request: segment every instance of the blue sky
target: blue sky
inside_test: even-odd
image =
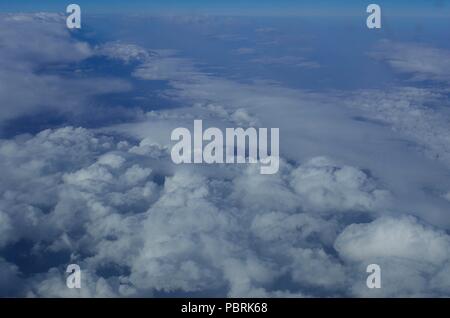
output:
[[[139,0],[124,1],[120,0],[78,0],[73,2],[79,4],[86,10],[94,13],[109,12],[122,12],[127,11],[132,12],[167,13],[198,13],[221,14],[268,15],[357,15],[364,12],[364,8],[369,4],[374,2],[385,8],[385,14],[400,15],[448,15],[450,11],[449,1],[445,0],[434,0],[430,1],[420,0],[407,0],[388,1],[384,0],[372,1],[354,0],[341,1],[319,0],[313,1],[277,0],[246,0],[240,1],[234,0],[226,1],[214,0],[210,1],[202,0],[185,1],[175,0],[157,0],[153,1]],[[28,11],[62,11],[71,1],[51,0],[38,1],[28,0],[8,1],[2,0],[0,4],[0,11],[5,12]]]

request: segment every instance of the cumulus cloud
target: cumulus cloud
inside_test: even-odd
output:
[[[385,206],[389,198],[389,194],[386,190],[377,189],[373,182],[364,172],[349,166],[340,167],[325,158],[315,158],[293,172],[293,177],[292,184],[304,205],[310,209],[316,210],[320,212],[327,211],[339,212],[346,211],[377,211]]]
[[[374,263],[381,265],[384,285],[380,291],[371,292],[358,283],[352,288],[357,295],[389,296],[396,296],[400,293],[411,296],[438,295],[438,290],[443,288],[448,291],[449,285],[445,287],[437,282],[438,278],[441,282],[448,282],[448,267],[450,256],[450,237],[443,231],[421,223],[416,218],[405,216],[400,217],[382,217],[369,224],[354,224],[349,226],[340,234],[335,243],[335,247],[341,257],[348,262],[366,265]]]
[[[214,176],[184,167],[163,168],[157,159],[170,160],[167,148],[143,141],[139,143],[98,134],[85,129],[68,127],[57,130],[46,130],[36,135],[0,142],[2,171],[8,171],[2,183],[0,205],[3,231],[1,238],[3,248],[25,239],[33,242],[32,248],[22,253],[67,253],[66,263],[78,263],[86,272],[86,289],[79,293],[67,290],[64,284],[64,263],[59,267],[52,266],[49,259],[48,271],[33,275],[25,275],[26,283],[17,294],[32,296],[78,296],[83,297],[104,296],[151,295],[157,293],[199,292],[210,291],[219,295],[242,296],[287,296],[308,294],[315,288],[327,288],[338,291],[346,284],[345,271],[338,259],[327,253],[339,230],[339,223],[327,221],[314,213],[314,201],[307,202],[297,197],[295,188],[290,185],[296,177],[296,168],[287,164],[279,176],[261,176],[255,167],[230,167],[225,169],[228,179],[219,174]],[[280,289],[275,287],[284,276],[292,277],[292,284]],[[336,183],[343,182],[340,196],[356,196],[352,189],[345,193],[345,181],[338,179]],[[303,180],[296,180],[295,185],[301,184]]]
[[[433,264],[441,264],[449,258],[450,254],[450,237],[443,232],[437,231],[428,226],[421,225],[416,219],[409,217],[403,217],[398,219],[385,217],[368,224],[354,224],[346,228],[336,241],[336,248],[342,256],[349,260],[360,261],[386,257],[402,258],[415,261],[420,261],[424,260]]]

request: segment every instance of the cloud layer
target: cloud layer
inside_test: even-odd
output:
[[[146,112],[139,120],[101,129],[76,128],[66,124],[62,127],[0,140],[0,296],[58,297],[198,296],[273,297],[347,296],[364,297],[447,296],[450,292],[450,254],[449,219],[448,142],[447,112],[426,107],[445,100],[445,90],[396,86],[395,91],[365,90],[354,92],[309,92],[291,89],[266,81],[235,81],[200,71],[194,61],[182,57],[174,50],[147,50],[139,46],[118,41],[93,46],[77,40],[59,26],[62,17],[50,15],[11,15],[1,17],[0,40],[5,49],[1,53],[8,78],[0,81],[12,86],[0,92],[0,101],[5,105],[0,120],[5,121],[42,110],[72,110],[78,106],[86,110],[91,96],[130,89],[128,82],[111,78],[96,79],[86,75],[75,79],[39,72],[42,67],[83,63],[90,58],[105,58],[132,68],[129,75],[144,85],[150,81],[167,81],[170,86],[163,93],[170,101],[182,101],[182,107]],[[190,125],[198,117],[217,127],[243,126],[282,127],[282,161],[278,175],[262,176],[257,165],[177,166],[171,165],[169,136],[172,128]],[[402,45],[393,47],[395,59],[377,55],[400,70],[443,81],[446,77],[430,66],[425,70],[410,66],[408,57],[399,62]],[[72,262],[82,267],[82,290],[68,290],[65,284],[65,268]],[[366,265],[378,263],[382,269],[382,290],[371,290],[366,287]],[[434,50],[422,52],[427,61],[444,53]],[[73,93],[80,96],[61,106],[65,96]],[[31,32],[30,39],[21,40],[19,34]],[[16,94],[14,87],[29,88]],[[48,41],[48,50],[37,49]],[[236,53],[251,54],[248,49]],[[282,63],[296,63],[289,58]],[[40,36],[42,41],[31,41]]]

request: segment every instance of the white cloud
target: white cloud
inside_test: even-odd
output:
[[[417,261],[423,261],[438,265],[446,261],[450,256],[450,237],[443,232],[437,231],[431,227],[420,224],[417,220],[411,217],[405,217],[397,218],[385,217],[368,224],[353,224],[346,228],[336,241],[335,247],[344,258],[354,261],[376,261],[377,258],[384,258],[388,257],[401,258]]]
[[[404,216],[400,217],[382,217],[369,224],[354,224],[347,227],[336,240],[335,247],[341,257],[348,262],[355,262],[361,265],[360,270],[364,266],[375,263],[381,266],[382,274],[382,289],[371,291],[365,287],[362,280],[354,282],[353,291],[358,296],[426,296],[437,295],[444,290],[448,291],[448,287],[443,283],[450,279],[447,269],[450,256],[450,237],[444,232],[421,223],[413,217]],[[355,267],[356,272],[359,267]]]
[[[300,211],[308,209],[297,198],[289,182],[293,168],[287,165],[280,175],[271,177],[260,175],[255,167],[227,167],[220,173],[215,168],[211,172],[183,167],[163,169],[159,161],[169,160],[169,155],[165,148],[144,141],[135,146],[131,140],[127,141],[94,133],[86,129],[66,127],[58,130],[47,130],[37,135],[0,142],[0,150],[2,170],[7,172],[0,188],[2,217],[2,226],[9,228],[0,236],[4,246],[22,239],[34,241],[33,252],[69,252],[71,257],[67,262],[80,264],[87,274],[85,283],[88,287],[80,293],[67,291],[62,270],[50,267],[47,273],[27,277],[27,284],[17,294],[33,296],[56,296],[71,297],[150,295],[158,291],[168,293],[217,291],[220,295],[241,296],[287,296],[307,294],[310,287],[340,289],[345,281],[344,270],[336,259],[325,252],[324,247],[330,247],[338,231],[337,224]],[[281,289],[274,287],[284,274],[292,278],[292,286]],[[104,277],[96,273],[104,267],[114,269],[112,276]],[[164,184],[155,182],[155,175],[164,175]],[[308,272],[308,279],[302,275],[301,271]]]
[[[121,60],[126,63],[135,62],[142,62],[146,60],[151,56],[157,53],[152,53],[136,45],[131,44],[127,44],[119,42],[109,42],[104,44],[100,45],[95,48],[95,53],[101,56],[105,56],[111,59]]]
[[[412,80],[419,81],[425,80],[450,81],[450,50],[435,48],[429,46],[413,43],[400,43],[387,40],[383,40],[378,43],[374,52],[370,53],[372,57],[385,61],[398,72],[408,74],[412,76]]]
[[[130,87],[128,83],[120,79],[98,78],[82,78],[74,70],[69,77],[45,72],[46,68],[57,68],[84,61],[95,54],[88,43],[74,39],[65,25],[65,19],[64,15],[42,14],[30,14],[8,15],[2,14],[0,18],[0,66],[3,70],[0,74],[0,102],[2,106],[0,110],[0,125],[9,120],[16,119],[22,116],[30,116],[45,112],[52,111],[62,114],[66,113],[81,114],[89,104],[89,100],[94,96],[108,93],[128,91]]]
[[[1,63],[2,67],[11,68],[21,67],[30,63],[35,66],[41,63],[63,63],[80,61],[87,58],[92,55],[92,51],[87,43],[73,40],[69,32],[65,26],[65,16],[56,14],[40,14],[6,15],[4,14],[0,16],[0,42],[2,49],[1,53],[2,57]],[[11,64],[11,60],[17,63]]]
[[[330,220],[327,221],[319,217],[306,213],[297,213],[267,212],[265,213],[256,215],[253,220],[250,227],[253,235],[261,240],[269,243],[278,241],[296,245],[301,244],[307,245],[308,239],[315,237],[320,237],[320,242],[328,246],[333,243],[337,235],[338,227],[337,222]]]
[[[327,211],[332,212],[355,211],[376,211],[385,207],[389,199],[389,194],[386,190],[377,189],[373,181],[363,172],[353,167],[345,166],[341,167],[326,158],[315,158],[293,171],[292,185],[306,209],[322,212]]]

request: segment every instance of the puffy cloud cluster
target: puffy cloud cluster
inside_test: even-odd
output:
[[[392,295],[403,295],[415,292],[431,293],[437,290],[446,291],[444,283],[448,278],[445,265],[449,258],[449,237],[444,233],[419,223],[413,218],[380,218],[369,224],[353,225],[334,211],[377,212],[377,206],[385,204],[385,191],[377,189],[375,180],[355,167],[341,166],[326,158],[315,158],[296,167],[286,163],[279,175],[262,177],[256,167],[225,167],[214,169],[214,174],[189,167],[173,167],[160,164],[169,160],[167,148],[143,140],[140,144],[94,133],[85,129],[66,128],[44,131],[35,136],[27,136],[0,142],[1,165],[5,175],[1,185],[1,246],[3,250],[22,241],[32,241],[31,249],[23,251],[29,258],[41,253],[50,258],[43,272],[19,274],[22,269],[4,260],[1,266],[4,280],[16,280],[15,288],[1,290],[4,295],[105,297],[192,293],[206,293],[213,295],[275,297],[279,296],[336,295],[367,295],[366,289],[358,289],[359,280],[354,278],[365,270],[355,269],[359,263],[378,262],[386,269],[386,287],[398,280],[399,271],[390,274],[399,259],[411,270],[423,260],[433,268],[426,277],[411,277],[424,283],[389,290]],[[77,292],[65,287],[64,270],[66,265],[75,262],[83,268],[83,288]],[[63,252],[67,256],[55,267],[51,260],[52,255]]]
[[[360,261],[381,258],[401,258],[416,261],[425,261],[434,264],[441,264],[448,259],[450,250],[450,237],[443,232],[439,232],[429,227],[422,225],[415,219],[411,217],[391,218],[393,217],[383,217],[369,224],[353,224],[346,228],[340,235],[336,242],[336,248],[344,258],[354,261]]]
[[[449,277],[448,277],[450,261],[450,236],[444,232],[423,224],[413,217],[403,216],[399,217],[382,217],[369,224],[354,224],[347,227],[336,240],[335,247],[342,259],[355,266],[374,263],[381,265],[384,284],[381,289],[371,293],[363,284],[363,280],[353,286],[353,292],[358,295],[375,296],[430,296],[447,295],[450,291]]]
[[[359,169],[339,165],[323,158],[316,158],[297,167],[287,164],[278,176],[260,176],[257,167],[226,167],[214,169],[214,175],[189,167],[172,167],[160,163],[170,160],[167,148],[143,141],[139,145],[133,142],[96,134],[86,129],[65,127],[61,129],[44,131],[35,136],[27,136],[0,142],[1,165],[5,177],[1,185],[2,249],[25,240],[33,243],[29,250],[24,251],[30,258],[39,253],[50,255],[46,272],[25,273],[15,294],[34,296],[117,296],[189,293],[206,293],[235,296],[276,296],[313,295],[319,291],[332,294],[341,294],[352,279],[342,261],[329,251],[346,222],[337,215],[316,213],[347,210],[370,211],[376,200],[383,201],[383,196],[375,197],[375,181]],[[73,262],[80,264],[86,273],[84,280],[86,288],[79,291],[68,291],[64,284],[64,266]],[[52,254],[65,253],[64,261],[55,266],[51,261]],[[326,205],[314,198],[315,192],[329,195]],[[21,268],[4,262],[5,271],[20,272]],[[310,193],[304,189],[312,183],[318,188]],[[344,251],[340,242],[338,251]]]
[[[377,189],[372,180],[363,172],[353,167],[346,166],[340,167],[331,162],[325,158],[316,158],[305,165],[299,168],[294,172],[293,185],[304,205],[312,209],[320,212],[327,211],[337,212],[348,211],[375,211],[383,209],[383,205],[389,200],[389,193],[383,190]]]

